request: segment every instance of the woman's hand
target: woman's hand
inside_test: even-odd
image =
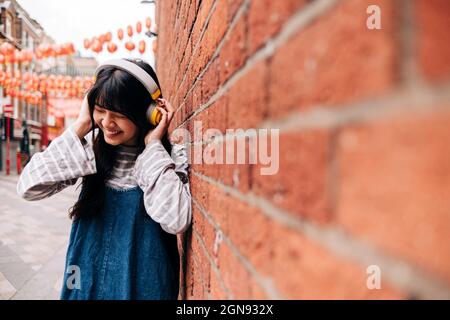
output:
[[[171,104],[165,99],[160,98],[156,100],[158,105],[156,108],[163,114],[161,120],[155,129],[149,131],[145,138],[145,143],[146,145],[155,140],[161,140],[164,135],[168,129],[169,126],[175,114],[175,110]]]
[[[77,134],[80,139],[82,138],[92,130],[92,126],[90,113],[89,106],[87,98],[87,93],[85,97],[84,97],[78,117],[75,121],[73,125],[75,130]]]

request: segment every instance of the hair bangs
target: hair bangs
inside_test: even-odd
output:
[[[112,76],[107,78],[100,82],[93,88],[92,97],[95,104],[103,108],[107,109],[111,111],[125,114],[128,113],[127,106],[127,101],[129,104],[131,92],[123,82],[120,79],[120,77],[117,77],[113,74]],[[115,72],[122,72],[124,71],[117,70]]]

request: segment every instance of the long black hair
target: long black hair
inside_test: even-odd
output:
[[[100,71],[92,88],[90,89],[87,97],[89,106],[92,128],[96,127],[93,116],[94,108],[97,105],[112,111],[120,113],[124,115],[136,125],[138,129],[138,140],[137,145],[139,155],[145,148],[145,144],[144,139],[147,133],[154,128],[146,118],[146,111],[152,100],[151,96],[145,87],[134,76],[127,72],[112,66],[104,68]],[[102,130],[98,130],[98,135],[92,134],[92,141],[95,158],[97,173],[83,177],[82,188],[79,198],[75,205],[69,209],[69,218],[76,219],[83,217],[93,216],[100,213],[104,205],[105,187],[105,183],[111,175],[116,159],[117,146],[106,144]],[[138,60],[126,59],[129,61],[136,64],[147,72],[161,88],[156,74],[152,67],[142,60]],[[161,140],[161,142],[170,155],[172,149],[167,131]]]

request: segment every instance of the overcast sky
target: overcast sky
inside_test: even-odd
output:
[[[96,56],[100,63],[106,59],[128,57],[141,57],[137,49],[131,54],[122,46],[128,37],[126,33],[126,27],[131,24],[135,30],[136,21],[141,21],[145,30],[145,21],[146,17],[151,17],[154,24],[154,4],[141,4],[139,0],[18,0],[19,4],[29,13],[31,17],[38,21],[45,30],[57,43],[62,43],[73,42],[77,50],[81,51],[84,56]],[[84,50],[83,41],[86,37],[90,39],[94,36],[98,36],[109,31],[113,32],[113,41],[119,46],[119,50],[113,55],[109,54],[105,46],[103,52],[97,55],[91,51]],[[134,41],[137,48],[138,41],[143,39],[147,40],[147,49],[143,58],[149,62],[154,66],[154,58],[152,50],[152,42],[154,38],[149,38],[144,36],[144,30],[140,36],[133,36],[132,40]],[[117,40],[117,30],[122,27],[125,32],[125,37],[122,43]]]

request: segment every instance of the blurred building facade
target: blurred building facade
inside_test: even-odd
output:
[[[72,122],[73,112],[67,117],[64,112],[66,101],[60,98],[57,108],[46,98],[42,106],[34,105],[5,95],[1,86],[0,88],[0,114],[2,135],[0,141],[0,170],[5,169],[6,141],[6,122],[10,121],[10,150],[12,166],[11,170],[15,170],[15,154],[21,143],[25,127],[27,128],[31,155],[43,149],[45,145],[62,132],[67,122]],[[55,44],[54,40],[47,34],[42,26],[15,0],[8,1],[0,0],[0,43],[9,42],[18,50],[28,49],[34,51],[40,44]],[[30,63],[19,63],[0,65],[3,71],[12,71],[19,70],[23,73],[28,72],[75,76],[92,76],[97,65],[96,58],[83,58],[78,53],[73,56],[65,56],[34,60]],[[12,105],[14,109],[12,117],[5,117],[3,110],[4,105]],[[73,105],[73,100],[68,104]]]

